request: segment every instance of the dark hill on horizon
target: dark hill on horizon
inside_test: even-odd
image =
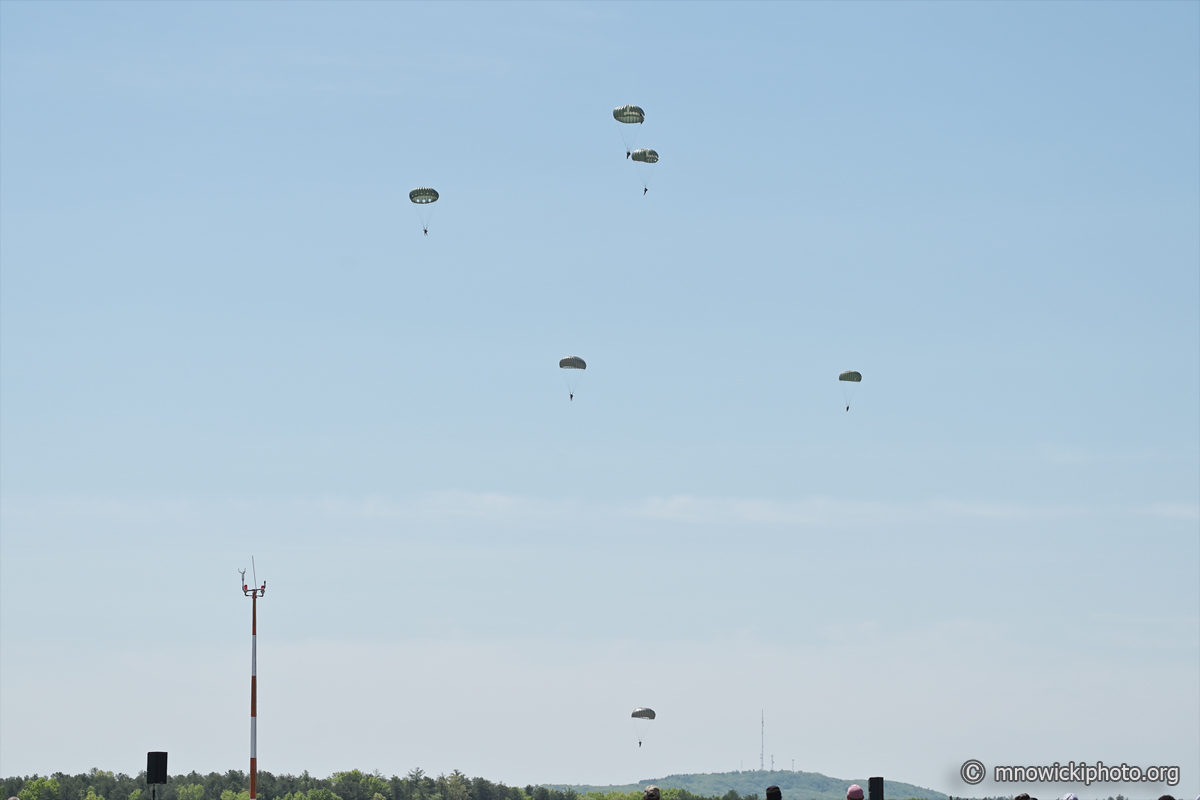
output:
[[[646,786],[653,784],[663,789],[678,788],[703,797],[720,797],[732,790],[741,795],[757,794],[759,798],[765,798],[765,788],[770,785],[779,785],[784,800],[844,800],[847,786],[856,783],[867,789],[867,778],[842,779],[829,777],[819,773],[782,770],[748,770],[719,773],[679,774],[656,779],[642,780],[635,784],[602,786],[555,784],[542,784],[547,787],[564,791],[570,788],[580,793],[593,792],[605,793],[641,791]],[[933,790],[884,778],[884,792],[886,800],[906,800],[913,797],[922,800],[949,800],[947,795]]]

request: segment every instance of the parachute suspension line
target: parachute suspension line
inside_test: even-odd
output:
[[[423,231],[427,233],[432,214],[432,208],[428,208],[423,210],[421,206],[416,206],[414,210],[418,218],[420,224]]]
[[[638,136],[644,123],[623,124],[623,122],[620,126],[621,139],[625,147],[625,159],[628,160],[635,147]]]
[[[622,139],[625,144],[626,156],[627,161],[631,156],[632,152],[636,149],[636,145],[643,123],[635,123],[637,124],[626,126],[622,125],[622,128],[628,127],[632,129],[630,134],[627,138],[624,134],[624,130],[622,130]]]

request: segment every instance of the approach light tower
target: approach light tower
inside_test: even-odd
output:
[[[252,643],[251,676],[250,727],[250,751],[249,796],[250,800],[256,799],[256,676],[256,613],[257,599],[265,595],[266,581],[256,588],[252,588],[245,583],[245,570],[240,570],[242,578],[242,587],[244,594],[252,599]]]

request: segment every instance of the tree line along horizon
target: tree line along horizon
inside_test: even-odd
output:
[[[401,776],[384,777],[380,772],[367,773],[357,770],[335,772],[327,778],[312,777],[307,770],[299,775],[277,775],[261,770],[257,771],[257,796],[263,800],[643,800],[642,791],[578,792],[571,788],[559,789],[542,785],[512,786],[478,777],[469,778],[459,770],[433,777],[416,768]],[[94,768],[88,772],[72,775],[60,772],[47,776],[1,777],[4,798],[23,800],[151,800],[144,770],[135,777]],[[168,777],[168,783],[156,787],[155,800],[249,800],[248,774],[240,770],[230,770],[224,773],[213,772],[205,775],[195,772]],[[680,788],[662,788],[661,800],[760,800],[759,793],[741,794],[732,789],[722,795],[699,795]],[[981,798],[977,800],[1012,800],[1012,795]],[[1130,800],[1121,794],[1106,800]]]
[[[478,777],[469,778],[459,770],[434,777],[414,768],[404,776],[385,777],[379,773],[365,773],[359,770],[336,772],[327,778],[313,777],[306,771],[299,775],[276,775],[259,769],[256,774],[257,797],[263,800],[643,800],[642,792],[580,792],[530,784],[522,788]],[[144,770],[135,777],[92,768],[88,773],[2,778],[4,797],[26,800],[151,800]],[[249,800],[248,774],[240,770],[230,770],[225,773],[175,775],[156,789],[155,800]],[[710,798],[680,789],[662,789],[662,800],[761,800],[758,794],[741,795],[732,790],[724,795]]]

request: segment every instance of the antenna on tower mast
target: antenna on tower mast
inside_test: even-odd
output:
[[[760,711],[760,771],[764,771],[765,735],[765,711]]]
[[[252,556],[252,574],[254,581],[253,586],[248,586],[244,580],[245,570],[240,568],[243,594],[252,599],[252,629],[251,674],[250,723],[250,749],[249,800],[257,800],[257,782],[256,777],[257,769],[256,735],[257,712],[256,707],[256,615],[257,600],[265,595],[266,581],[259,585],[254,570],[254,561]]]

